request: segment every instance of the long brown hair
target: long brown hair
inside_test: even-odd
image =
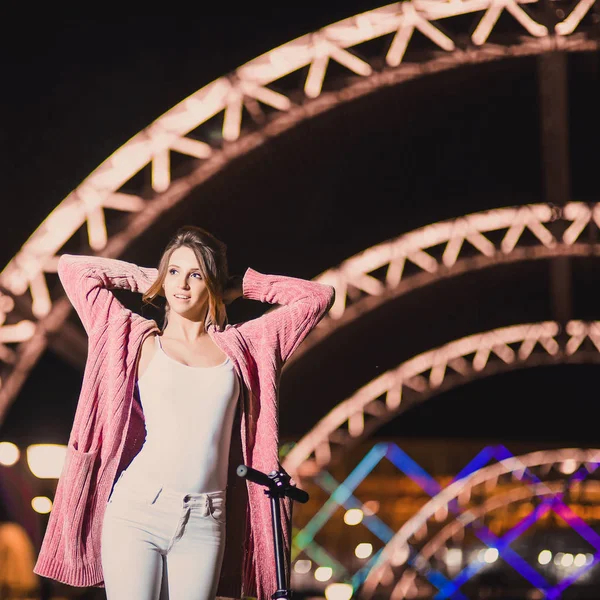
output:
[[[214,324],[218,329],[222,329],[227,323],[227,317],[223,298],[223,294],[229,278],[227,258],[226,256],[227,246],[207,231],[199,227],[188,225],[180,228],[168,243],[159,262],[157,279],[143,295],[142,300],[146,303],[153,304],[153,300],[159,295],[163,295],[163,285],[166,277],[171,255],[176,249],[184,246],[190,248],[194,253],[198,262],[200,271],[209,293],[209,305],[205,325]],[[165,313],[163,329],[167,326],[169,311],[168,302],[165,307]]]

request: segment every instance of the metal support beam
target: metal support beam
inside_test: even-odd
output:
[[[570,199],[570,182],[568,120],[567,55],[560,51],[552,51],[538,56],[538,87],[540,100],[542,172],[545,200],[562,209]],[[572,314],[571,266],[569,257],[557,257],[551,261],[551,287],[553,314],[557,321],[565,324]]]
[[[69,364],[83,373],[86,361],[88,344],[85,334],[78,328],[66,321],[61,327],[59,331],[53,334],[49,334],[48,341],[48,347]]]
[[[74,368],[82,372],[84,371],[87,355],[88,340],[82,327],[65,320],[58,328],[51,326],[42,328],[38,352],[44,352],[46,347]],[[36,320],[25,296],[14,298],[15,306],[13,313],[16,322],[23,320]],[[63,297],[67,307],[71,306],[67,299]],[[66,314],[71,311],[68,309]]]

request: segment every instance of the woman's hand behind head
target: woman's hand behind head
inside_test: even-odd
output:
[[[243,280],[243,276],[235,275],[229,277],[227,285],[223,293],[223,302],[227,305],[232,303],[236,299],[243,296],[243,288],[242,284]]]

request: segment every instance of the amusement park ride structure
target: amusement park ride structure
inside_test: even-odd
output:
[[[336,288],[336,303],[289,362],[299,369],[305,357],[344,328],[399,297],[459,275],[534,260],[551,261],[554,320],[520,323],[465,336],[417,354],[376,377],[342,400],[295,443],[281,464],[301,485],[318,485],[330,495],[329,506],[347,506],[351,490],[348,481],[333,484],[329,471],[382,426],[409,407],[443,391],[481,377],[529,366],[600,361],[600,321],[578,320],[571,313],[569,282],[571,258],[599,256],[600,204],[574,201],[570,196],[566,106],[566,54],[598,51],[600,12],[594,0],[563,2],[524,0],[416,0],[391,4],[344,20],[280,46],[199,89],[141,131],[108,158],[57,205],[0,272],[0,424],[47,346],[80,369],[87,344],[81,331],[68,322],[71,306],[55,282],[58,257],[84,226],[88,243],[79,250],[117,259],[152,226],[233,161],[286,134],[300,124],[356,100],[409,81],[468,66],[517,57],[537,57],[544,196],[534,203],[475,212],[421,227],[370,247],[314,277]],[[583,565],[578,576],[592,568],[600,550],[600,538],[564,499],[565,482],[547,479],[550,468],[571,461],[575,466],[566,488],[575,490],[594,477],[600,451],[572,448],[547,450],[515,456],[498,447],[442,487],[433,479],[421,478],[432,497],[394,532],[384,535],[376,560],[347,579],[366,597],[408,598],[424,588],[437,590],[436,598],[461,597],[459,591],[481,565],[452,576],[433,567],[447,545],[470,525],[484,544],[495,549],[545,597],[557,597],[578,578],[573,573],[558,583],[545,579],[511,550],[509,544],[544,515],[554,510],[594,547],[594,560]],[[495,531],[486,525],[486,515],[514,503],[524,503],[537,502],[512,531]],[[316,533],[308,523],[296,537],[295,554],[313,552],[313,559],[325,555],[312,541]],[[376,446],[362,461],[386,456],[408,471],[416,465],[389,446]],[[220,139],[201,137],[201,125],[218,118],[222,121]],[[384,55],[368,55],[366,41],[389,39]],[[516,474],[520,482],[529,477],[531,487],[494,486],[499,480]],[[302,89],[289,87],[288,74],[304,73]],[[343,66],[351,75],[341,78],[331,75],[333,62]],[[148,184],[133,191],[138,173],[148,172]],[[483,489],[477,507],[461,500]],[[502,13],[513,17],[510,29],[498,27]],[[596,505],[596,481],[588,487],[590,505]],[[106,220],[108,210],[123,213],[119,219]],[[368,471],[358,469],[356,486]]]

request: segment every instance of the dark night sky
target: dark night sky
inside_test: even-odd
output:
[[[269,232],[280,225],[288,245],[275,252],[276,231],[272,249],[247,232],[227,240],[234,271],[251,265],[260,270],[310,277],[367,247],[433,221],[494,207],[541,201],[542,185],[535,59],[517,59],[430,78],[392,90],[298,128],[222,176],[244,185],[220,186],[218,178],[206,188],[216,196],[226,193],[230,204],[246,201],[240,190],[265,199],[257,220],[270,210]],[[3,50],[3,124],[0,134],[3,177],[0,258],[4,265],[51,210],[114,150],[183,98],[219,76],[275,46],[353,14],[376,7],[378,3],[344,1],[307,9],[277,6],[251,16],[243,14],[56,21],[35,24]],[[298,423],[312,397],[312,422],[356,388],[407,357],[458,337],[521,320],[550,319],[548,264],[524,264],[443,282],[392,305],[358,324],[325,354],[312,357],[302,377],[292,371],[282,384],[282,398],[290,399],[281,416],[282,436],[299,436]],[[441,395],[397,419],[380,434],[399,436],[550,440],[558,443],[597,444],[600,438],[589,412],[595,404],[599,366],[567,366],[530,370],[485,379]],[[51,441],[66,443],[81,375],[47,351],[23,389],[4,423],[2,437],[20,442]],[[594,169],[598,121],[598,57],[570,57],[570,114],[573,199],[599,201]],[[597,265],[583,260],[574,269],[574,305],[578,318],[600,319],[593,297]],[[159,232],[155,245],[148,238],[138,252],[150,265],[163,243]],[[283,223],[299,220],[309,229],[290,234]],[[201,217],[190,208],[181,219],[198,223]],[[239,204],[240,218],[251,219],[253,214]]]

